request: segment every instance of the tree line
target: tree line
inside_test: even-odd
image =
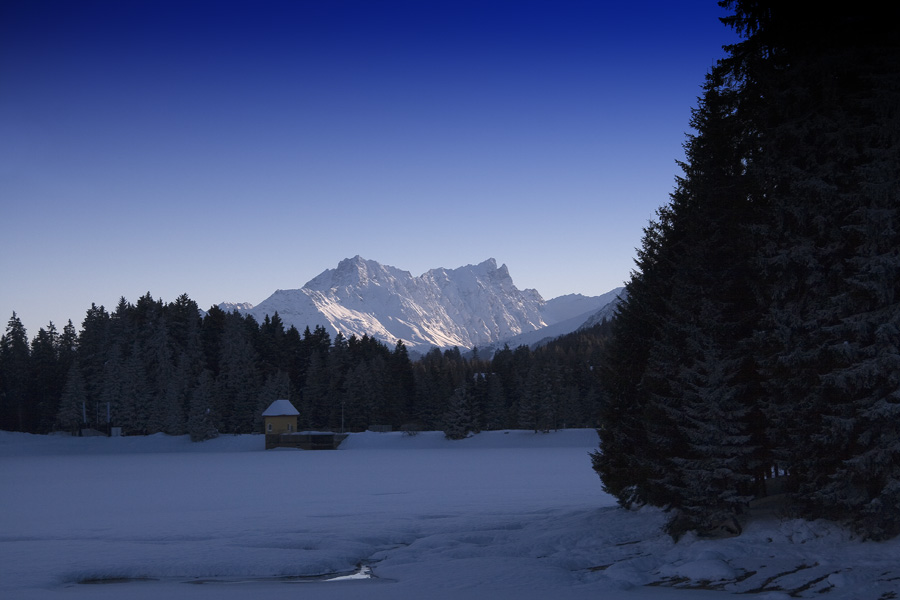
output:
[[[602,361],[601,448],[592,458],[606,488],[624,504],[645,503],[670,508],[669,531],[675,534],[737,523],[754,498],[782,491],[798,515],[851,521],[861,533],[886,538],[900,531],[900,30],[866,1],[836,11],[802,10],[790,3],[726,1],[733,14],[725,19],[742,37],[711,70],[692,118],[683,171],[669,202],[648,227]]]
[[[119,427],[124,434],[189,434],[198,441],[223,433],[262,432],[261,413],[274,399],[289,398],[300,411],[298,426],[308,430],[357,431],[376,425],[409,430],[444,430],[451,439],[488,429],[523,428],[546,431],[563,427],[595,427],[599,394],[594,366],[602,340],[601,331],[583,332],[539,350],[506,347],[487,358],[453,349],[434,349],[413,361],[401,340],[392,348],[371,337],[331,335],[320,325],[300,332],[293,326],[286,328],[277,313],[259,323],[252,316],[226,312],[215,306],[202,316],[196,303],[185,294],[168,304],[147,294],[132,304],[122,298],[112,312],[92,304],[77,332],[71,320],[60,333],[52,323],[39,331],[30,343],[20,320],[13,314],[0,341],[0,429],[41,433]]]

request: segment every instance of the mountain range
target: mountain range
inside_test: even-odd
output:
[[[573,331],[593,319],[599,321],[601,313],[611,313],[622,287],[596,297],[572,294],[545,301],[535,289],[518,290],[505,264],[498,267],[494,259],[453,269],[437,268],[418,276],[396,268],[356,256],[341,261],[336,268],[326,270],[299,289],[279,290],[256,306],[249,303],[221,303],[220,309],[253,315],[260,322],[277,312],[286,327],[293,325],[300,331],[322,324],[331,335],[341,332],[345,337],[369,335],[391,346],[401,339],[412,352],[425,352],[432,347],[464,349],[498,347],[504,343],[529,345]]]

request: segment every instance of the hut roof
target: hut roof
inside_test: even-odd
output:
[[[299,411],[293,406],[289,400],[285,399],[280,399],[274,401],[261,415],[265,417],[270,416],[292,416],[299,415]]]

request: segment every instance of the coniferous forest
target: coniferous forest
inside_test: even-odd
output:
[[[168,304],[147,294],[132,304],[123,298],[111,313],[95,304],[88,310],[78,333],[70,321],[60,333],[51,323],[29,342],[19,318],[13,315],[0,342],[0,429],[40,433],[121,427],[123,434],[189,434],[198,441],[223,433],[262,432],[262,411],[275,399],[289,398],[300,411],[298,426],[308,430],[359,431],[376,425],[411,431],[442,430],[453,439],[486,429],[522,428],[543,431],[565,427],[595,427],[599,392],[593,363],[599,355],[603,326],[571,335],[539,350],[505,348],[488,358],[435,348],[418,360],[411,360],[401,340],[392,349],[372,337],[332,336],[321,326],[300,333],[294,326],[286,329],[277,314],[259,323],[252,317],[211,308],[202,318],[196,303],[185,294]]]
[[[676,536],[687,530],[706,530],[737,521],[754,498],[784,491],[799,515],[851,521],[860,532],[877,539],[900,533],[900,28],[867,1],[832,10],[799,11],[792,3],[729,1],[719,3],[734,13],[723,21],[742,35],[710,72],[692,119],[683,171],[669,202],[648,227],[602,362],[601,447],[592,460],[607,489],[625,505],[646,503],[670,508],[669,531]]]

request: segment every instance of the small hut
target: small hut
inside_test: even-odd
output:
[[[275,400],[262,414],[264,418],[265,435],[278,435],[288,433],[293,433],[297,431],[297,418],[300,412],[286,399]]]
[[[329,432],[305,432],[301,433],[297,431],[297,418],[299,414],[298,410],[286,399],[275,400],[263,413],[265,432],[265,449],[278,448],[296,448],[310,450],[336,449],[348,434],[337,434]]]

